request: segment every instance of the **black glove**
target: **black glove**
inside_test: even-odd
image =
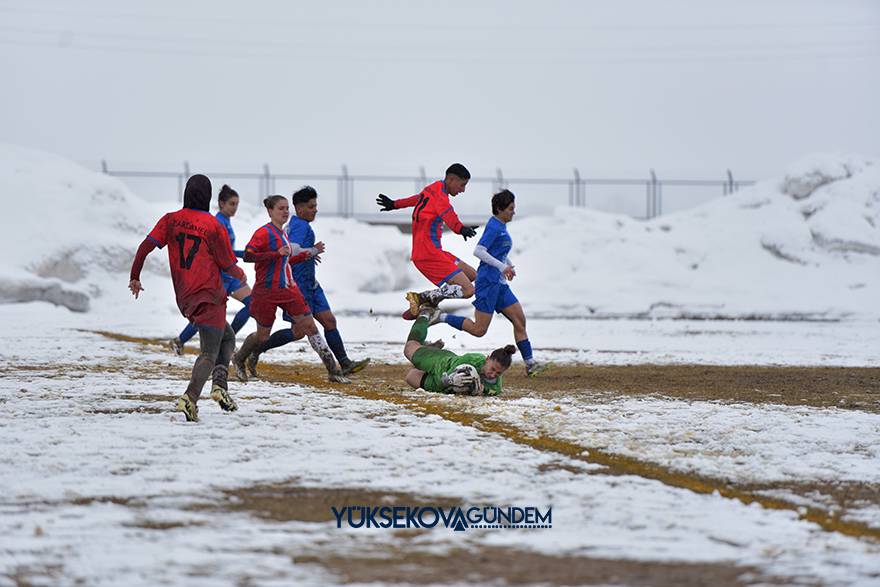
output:
[[[383,194],[379,194],[376,200],[376,202],[379,206],[381,210],[379,211],[390,211],[395,210],[394,201],[387,196]]]
[[[464,238],[465,242],[468,238],[476,236],[476,227],[467,226],[463,226],[460,233]]]

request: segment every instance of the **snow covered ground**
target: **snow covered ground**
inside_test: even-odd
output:
[[[337,529],[334,521],[272,520],[252,513],[208,507],[225,501],[227,492],[280,483],[292,492],[310,488],[376,491],[417,496],[428,503],[450,499],[460,503],[553,506],[552,530],[469,530],[463,535],[438,528],[405,545],[408,553],[497,547],[554,556],[735,565],[802,584],[866,585],[880,576],[880,544],[823,530],[790,511],[775,511],[714,495],[702,495],[636,476],[605,474],[601,467],[532,447],[433,415],[421,415],[396,404],[360,398],[338,391],[255,382],[236,389],[241,411],[225,415],[209,400],[201,402],[202,424],[186,424],[170,413],[171,398],[179,392],[192,357],[172,357],[164,349],[116,342],[72,327],[67,310],[28,305],[0,307],[4,324],[0,401],[7,416],[0,421],[0,484],[0,585],[14,577],[49,584],[139,585],[172,584],[334,584],[340,579],[322,566],[291,561],[378,555],[401,548],[401,532]],[[674,461],[703,472],[756,480],[825,477],[877,484],[880,416],[847,411],[653,400],[621,400],[599,406],[574,395],[560,407],[528,399],[475,402],[462,397],[437,399],[531,430],[602,449],[663,462]],[[38,315],[46,319],[41,328],[32,328]],[[113,327],[111,320],[90,327]]]
[[[571,569],[584,560],[614,560],[623,574],[607,584],[638,583],[622,566],[664,563],[733,567],[745,584],[870,585],[880,581],[879,505],[871,502],[845,513],[842,520],[870,530],[859,538],[803,519],[797,509],[776,509],[686,489],[653,477],[609,469],[581,457],[593,451],[641,460],[672,471],[744,485],[779,486],[776,497],[798,504],[786,484],[880,486],[880,414],[853,410],[574,393],[558,397],[426,398],[396,387],[373,399],[347,391],[257,381],[232,387],[241,411],[225,415],[206,396],[200,404],[203,422],[188,425],[170,410],[191,366],[192,356],[176,357],[161,347],[112,341],[95,330],[166,339],[184,326],[173,301],[164,253],[153,253],[144,276],[145,291],[137,302],[126,292],[128,266],[138,242],[168,206],[144,203],[118,182],[45,154],[4,145],[0,150],[0,186],[11,195],[0,233],[0,300],[0,322],[0,447],[0,584],[267,585],[359,583],[328,561],[364,558],[400,563],[397,583],[489,583],[491,577],[418,580],[404,570],[435,556],[499,552],[511,559],[539,556]],[[797,165],[784,177],[695,209],[646,222],[571,208],[510,224],[519,275],[513,284],[530,317],[529,331],[538,356],[561,363],[870,366],[880,365],[880,314],[875,305],[880,277],[880,177],[877,164],[853,159],[821,158]],[[409,238],[390,228],[320,217],[314,229],[329,248],[319,272],[351,354],[397,363],[409,325],[398,318],[404,290],[425,284],[407,261]],[[337,528],[328,507],[342,505],[345,495],[410,504],[529,505],[553,508],[553,529],[392,531]],[[453,349],[490,350],[510,340],[510,326],[501,318],[477,341],[439,324],[431,330]],[[320,506],[286,516],[247,500],[267,489],[282,505],[318,499]],[[317,361],[304,345],[289,345],[266,358],[277,365]],[[234,222],[241,245],[264,220],[261,211],[245,206]],[[527,438],[549,438],[583,448],[583,455],[541,449]],[[442,416],[445,411],[502,424],[516,436]],[[471,244],[448,234],[446,245],[468,259]],[[442,407],[433,411],[414,410],[406,401]],[[798,318],[785,321],[734,319],[748,317]],[[824,502],[803,497],[805,508]]]

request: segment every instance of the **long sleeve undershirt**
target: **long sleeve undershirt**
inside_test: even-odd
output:
[[[474,256],[483,262],[503,272],[506,268],[510,267],[509,263],[497,259],[488,252],[487,248],[481,245],[477,245],[474,251]]]

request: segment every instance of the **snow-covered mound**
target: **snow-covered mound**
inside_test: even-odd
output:
[[[65,306],[74,311],[86,311],[111,291],[109,310],[116,311],[119,302],[126,299],[127,275],[137,246],[163,213],[180,208],[180,195],[171,193],[166,203],[146,202],[134,194],[119,180],[90,170],[58,156],[16,146],[0,144],[0,184],[6,203],[0,245],[5,253],[0,259],[0,303],[41,300]],[[357,295],[408,289],[416,275],[408,263],[409,239],[393,227],[379,228],[344,219],[319,220],[319,237],[328,242],[327,258],[334,259],[321,274],[340,274],[345,288]],[[144,284],[152,303],[162,303],[170,313],[177,313],[171,292],[166,252],[153,252],[146,262]],[[238,238],[237,248],[243,248],[253,231],[267,221],[265,210],[243,202],[234,223]],[[243,265],[253,278],[252,265]],[[101,303],[101,310],[108,310],[108,304]],[[125,310],[135,307],[128,303]]]
[[[511,284],[530,316],[800,318],[877,317],[880,313],[875,303],[880,282],[880,165],[864,159],[816,155],[797,164],[784,175],[701,206],[646,222],[584,209],[559,208],[553,216],[516,219],[508,227],[515,245],[510,255],[519,274]],[[168,203],[147,203],[130,192],[121,182],[50,154],[0,144],[0,185],[7,202],[0,244],[6,253],[0,261],[0,302],[44,300],[82,312],[90,308],[113,311],[161,307],[169,316],[177,316],[164,252],[155,252],[148,260],[144,281],[149,301],[132,305],[125,290],[126,276],[137,245],[162,213],[179,208],[179,194],[169,194]],[[390,227],[370,226],[354,220],[319,216],[313,225],[317,235],[328,247],[317,273],[335,310],[397,312],[403,309],[402,291],[431,285],[407,262],[411,238]],[[233,220],[239,250],[268,218],[252,194],[244,194],[239,213]],[[472,253],[475,243],[447,233],[444,247],[476,266]],[[242,264],[251,277],[253,265]]]
[[[816,156],[794,165],[781,179],[764,181],[728,197],[715,199],[699,207],[645,222],[581,209],[558,209],[554,218],[528,218],[508,225],[515,243],[510,256],[520,273],[511,285],[533,312],[560,312],[575,315],[622,315],[714,317],[827,318],[878,316],[877,295],[880,290],[880,165],[864,160]]]

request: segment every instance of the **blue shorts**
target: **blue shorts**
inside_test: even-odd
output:
[[[476,283],[475,298],[473,305],[478,311],[490,314],[496,312],[500,313],[504,309],[518,302],[510,287],[505,283],[496,282],[487,284],[483,283]]]
[[[228,297],[235,292],[243,287],[243,285],[239,279],[228,274],[224,272],[221,272],[222,281]]]
[[[320,284],[317,288],[309,292],[302,290],[300,290],[313,315],[331,309],[325,294]],[[282,317],[285,321],[292,322],[292,317],[285,312]]]

